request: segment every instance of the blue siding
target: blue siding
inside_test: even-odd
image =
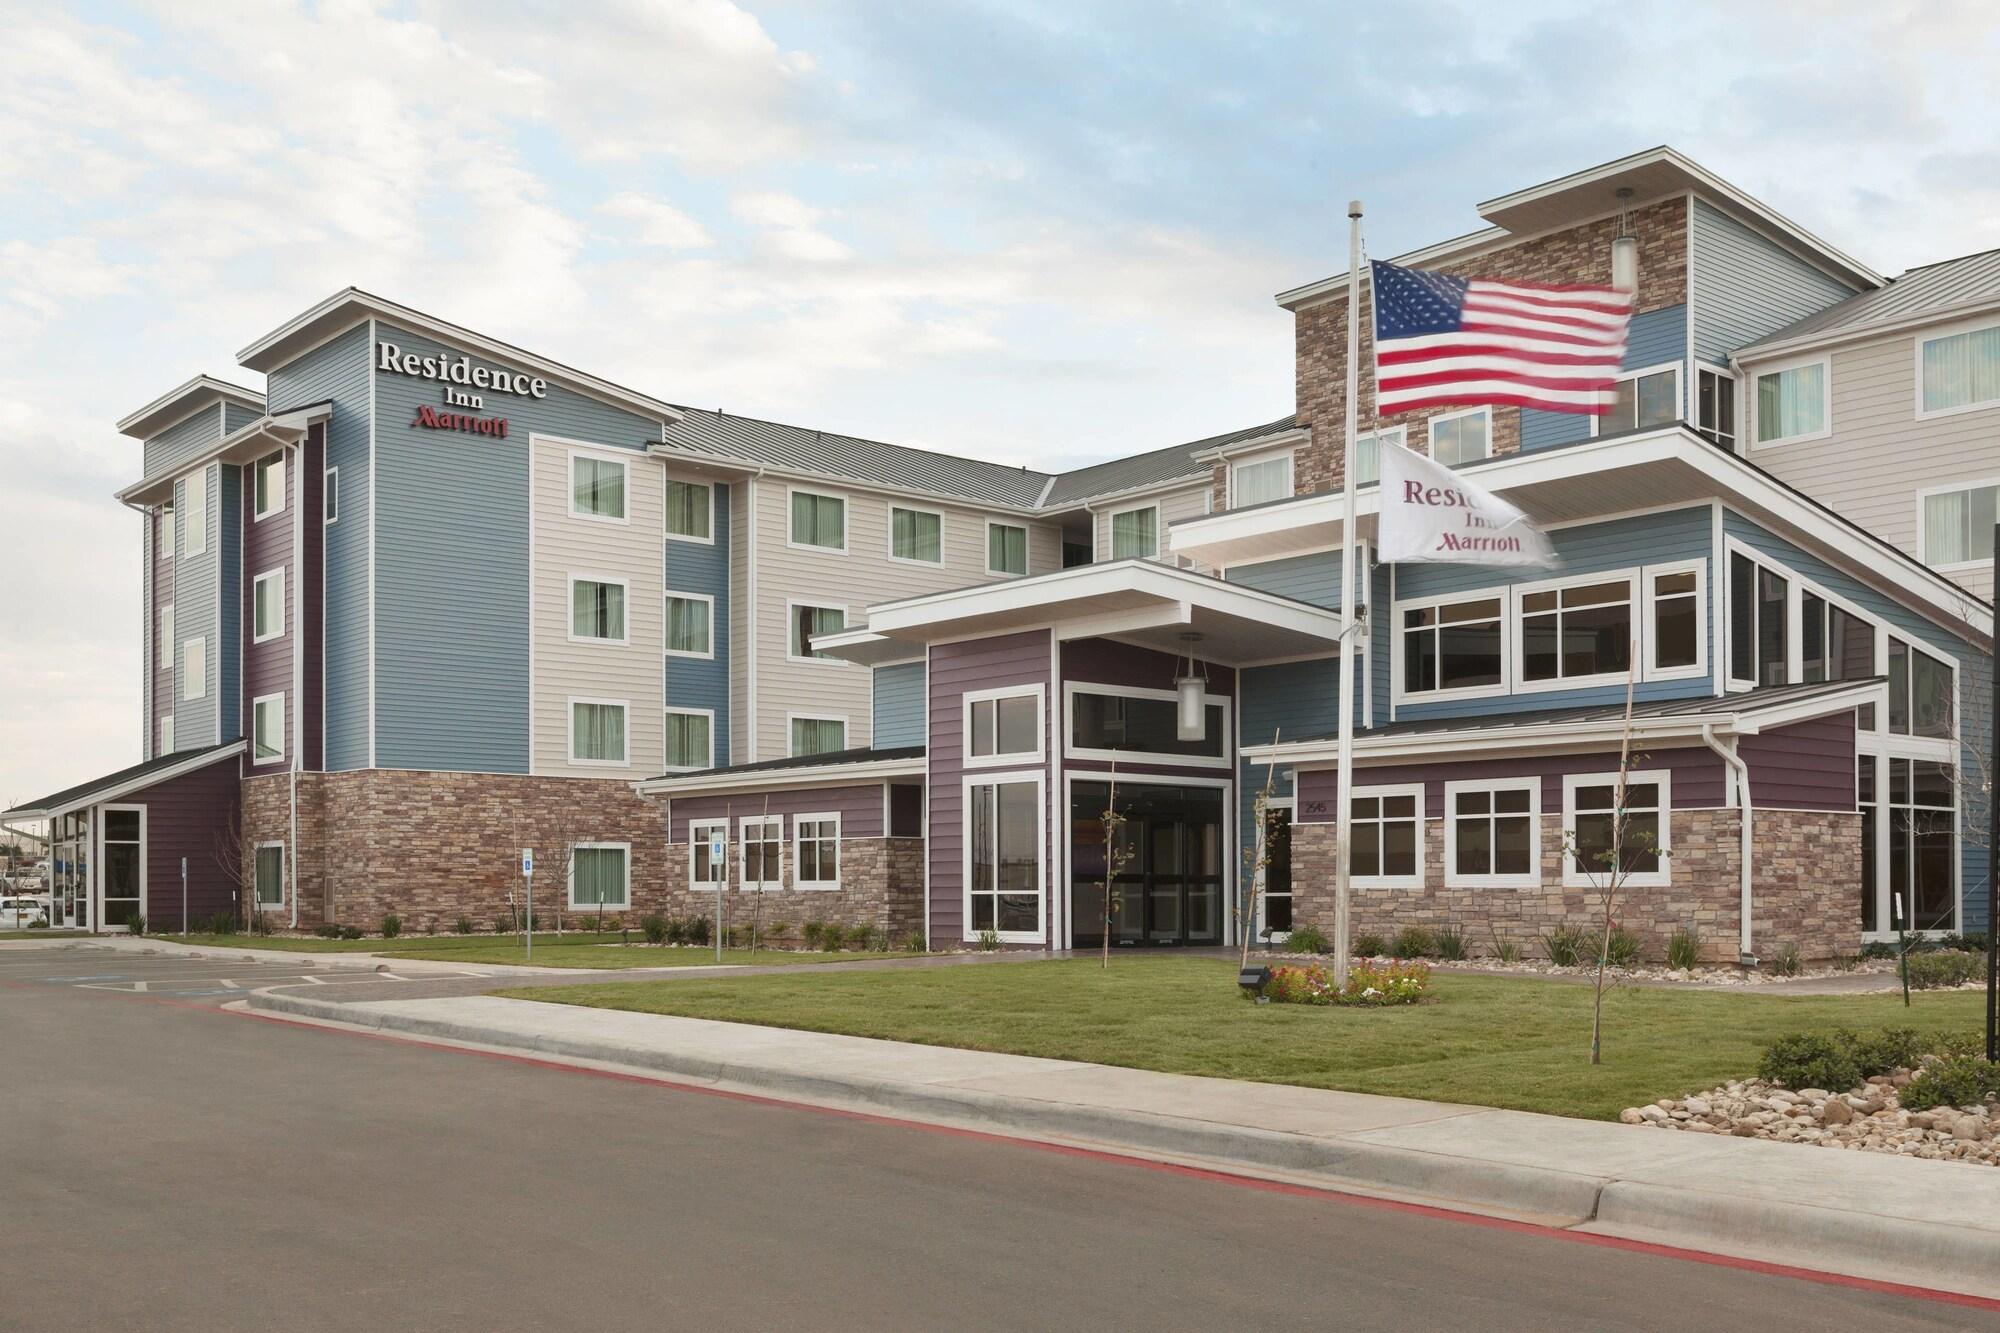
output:
[[[1697,358],[1717,364],[1736,349],[1852,295],[1854,290],[1697,198],[1690,223],[1691,229],[1694,345]]]
[[[1681,304],[1633,315],[1629,327],[1627,349],[1622,368],[1629,370],[1681,361],[1686,359],[1687,307]]]
[[[218,467],[218,523],[210,531],[219,538],[217,644],[209,650],[215,656],[218,684],[216,703],[218,739],[228,740],[242,734],[241,715],[242,615],[243,609],[242,554],[243,469],[232,464]]]
[[[1591,435],[1590,417],[1582,414],[1555,412],[1523,407],[1520,411],[1520,450],[1530,452],[1588,439]]]
[[[1240,678],[1240,743],[1246,745],[1270,744],[1275,734],[1281,742],[1336,731],[1338,666],[1332,659],[1244,668]],[[1239,764],[1239,846],[1246,849],[1255,845],[1254,806],[1267,778],[1267,767],[1244,760]],[[1271,774],[1273,796],[1288,797],[1294,793],[1292,770],[1282,764]]]
[[[731,721],[729,679],[731,656],[731,612],[729,578],[731,531],[730,486],[718,483],[713,487],[713,545],[665,541],[664,583],[667,591],[701,593],[715,598],[712,631],[715,657],[708,661],[670,657],[665,660],[664,699],[669,708],[713,709],[712,735],[716,765],[731,764]]]
[[[484,415],[509,419],[507,438],[413,428],[419,406],[442,407],[442,384],[396,373],[375,373],[375,763],[386,768],[523,773],[529,770],[529,445],[531,432],[638,451],[660,438],[661,424],[551,385],[544,400],[486,390]],[[430,339],[378,322],[376,338],[428,356],[450,350]]]
[[[1562,529],[1550,534],[1561,563],[1556,569],[1508,571],[1487,566],[1450,564],[1405,564],[1397,568],[1396,598],[1403,601],[1510,587],[1515,584],[1656,564],[1700,559],[1706,567],[1713,547],[1711,507],[1703,506]],[[1622,683],[1564,691],[1541,691],[1430,703],[1403,702],[1396,713],[1399,719],[1462,715],[1468,716],[1580,706],[1622,700],[1626,686]],[[1641,700],[1701,696],[1714,692],[1711,677],[1637,683],[1634,695]],[[1710,612],[1710,662],[1714,662],[1713,607],[1718,594],[1712,569],[1706,579]],[[1385,617],[1384,632],[1394,630]]]
[[[924,713],[925,681],[925,662],[918,661],[875,668],[872,676],[873,698],[873,747],[886,748],[925,744]]]
[[[1234,566],[1227,571],[1228,581],[1290,597],[1330,609],[1340,609],[1339,552],[1322,552],[1255,564]],[[1388,722],[1391,699],[1387,610],[1390,598],[1391,576],[1389,566],[1377,564],[1370,569],[1368,601],[1374,610],[1373,634],[1368,647],[1369,662],[1361,681],[1367,697],[1358,692],[1355,701],[1355,722],[1358,727],[1368,723],[1368,707],[1372,703],[1376,723]],[[1331,657],[1319,665],[1325,673],[1324,688],[1331,692],[1337,688],[1337,666]]]
[[[262,414],[254,410],[232,402],[223,404],[224,412],[224,433],[232,433],[258,420]]]
[[[174,472],[188,461],[217,443],[223,437],[222,404],[217,403],[196,413],[146,441],[143,446],[144,470],[146,478],[163,476]]]
[[[338,469],[338,520],[324,531],[324,767],[330,771],[364,769],[371,763],[369,565],[374,514],[370,470],[369,325],[363,323],[268,374],[268,401],[275,412],[327,400],[333,404],[326,431],[326,466]]]

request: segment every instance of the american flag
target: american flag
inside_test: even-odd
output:
[[[1503,404],[1570,413],[1603,414],[1612,407],[1614,383],[1621,369],[1632,305],[1631,295],[1609,286],[1543,286],[1464,278],[1375,261],[1372,270],[1378,414],[1385,415],[1451,404]]]

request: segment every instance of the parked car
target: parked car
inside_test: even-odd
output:
[[[0,897],[0,930],[27,929],[37,922],[51,919],[51,901],[48,897],[24,896]]]

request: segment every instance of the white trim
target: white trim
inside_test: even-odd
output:
[[[801,812],[790,815],[792,831],[793,887],[796,891],[825,892],[838,892],[842,887],[843,859],[844,855],[841,813],[835,811],[823,812]],[[831,880],[806,880],[803,876],[804,858],[802,854],[804,838],[800,828],[806,821],[833,822],[832,840],[835,858],[835,877]]]
[[[567,763],[573,766],[586,767],[629,768],[631,744],[631,711],[629,699],[583,696],[568,696],[565,708],[566,752]],[[622,709],[626,720],[623,731],[624,753],[617,759],[595,759],[578,757],[576,752],[575,709],[578,704],[613,706]]]
[[[105,877],[108,867],[107,845],[134,845],[138,847],[137,866],[138,890],[135,898],[121,897],[120,901],[136,901],[140,917],[148,916],[150,843],[149,810],[144,804],[107,804],[98,807],[92,820],[91,836],[95,846],[94,867],[91,874],[93,903],[91,918],[95,930],[109,929],[105,922]],[[106,836],[108,821],[105,816],[113,812],[138,814],[139,834],[136,844],[127,839],[111,840]]]
[[[727,885],[729,880],[731,820],[726,816],[701,819],[690,819],[687,825],[689,851],[688,874],[688,891],[706,893]],[[720,827],[724,833],[724,854],[720,880],[704,880],[697,877],[697,857],[705,862],[709,839],[705,831],[700,837],[696,837],[696,830],[708,830]]]
[[[708,757],[704,763],[691,766],[665,764],[664,759],[665,737],[663,730],[663,768],[665,772],[695,772],[716,767],[714,758],[716,739],[715,710],[673,706],[663,707],[663,716],[703,717],[708,723]]]
[[[1967,492],[1990,488],[2000,489],[2000,475],[1973,480],[1956,480],[1918,489],[1914,496],[1916,541],[1918,558],[1931,568],[1946,573],[1991,568],[1994,562],[1991,554],[1968,561],[1959,561],[1948,564],[1936,564],[1930,558],[1928,550],[1928,532],[1925,517],[1926,500],[1933,495]],[[1981,405],[1989,408],[1995,404]]]
[[[1739,401],[1738,407],[1746,409],[1738,430],[1739,441],[1747,440],[1750,452],[1829,438],[1833,433],[1833,378],[1830,354],[1821,354],[1783,360],[1759,366],[1748,375],[1747,403]],[[1820,430],[1766,440],[1761,433],[1760,413],[1758,409],[1759,383],[1763,377],[1806,368],[1816,365],[1822,367],[1822,421]]]
[[[572,643],[597,646],[629,646],[631,642],[632,603],[630,578],[590,572],[566,571],[565,615],[567,640]],[[574,592],[579,582],[619,586],[623,594],[621,611],[624,633],[618,638],[580,635],[576,632]]]
[[[596,523],[630,526],[633,495],[631,462],[635,455],[601,446],[563,440],[531,431],[530,439],[531,447],[543,443],[556,443],[566,445],[564,475],[565,490],[565,512],[568,517]],[[577,508],[575,462],[581,458],[614,463],[624,472],[622,513],[616,516],[588,513]]]
[[[632,855],[630,842],[601,841],[575,842],[570,848],[566,879],[567,908],[573,913],[599,911],[628,912],[632,905]],[[586,850],[615,850],[621,853],[623,895],[620,903],[579,903],[576,898],[575,852]]]
[[[1106,536],[1110,562],[1135,559],[1156,561],[1160,559],[1165,546],[1166,533],[1163,529],[1161,507],[1157,500],[1146,504],[1130,505],[1104,511],[1106,518]],[[1116,552],[1116,536],[1115,521],[1118,516],[1149,510],[1154,514],[1153,546],[1151,552],[1143,555],[1119,556]]]
[[[206,649],[206,635],[198,635],[182,640],[178,654],[181,666],[178,676],[180,685],[179,697],[180,701],[191,701],[205,698],[207,694]],[[190,648],[197,650],[201,668],[198,672],[190,670],[186,664]],[[189,689],[191,682],[195,688]]]
[[[849,761],[823,765],[790,765],[780,768],[693,775],[664,775],[633,782],[632,787],[641,794],[690,797],[743,792],[761,792],[826,787],[830,785],[862,785],[885,778],[927,777],[927,758],[912,757],[889,760]]]
[[[286,844],[281,840],[264,840],[256,843],[253,850],[252,875],[252,910],[259,913],[284,910],[290,898],[290,879]],[[261,858],[261,852],[273,848],[279,850],[279,896],[275,902],[266,902],[261,899],[258,878],[258,862]]]
[[[1614,383],[1635,381],[1634,408],[1634,422],[1632,430],[1657,428],[1685,418],[1686,400],[1683,394],[1684,381],[1682,361],[1674,361],[1620,372],[1614,379]],[[1636,380],[1670,372],[1674,377],[1674,399],[1676,406],[1676,415],[1668,421],[1644,425],[1638,422],[1638,406]],[[1589,419],[1592,437],[1603,434],[1606,416],[1592,415]]]
[[[968,769],[1016,766],[1027,763],[1040,763],[1045,759],[1047,726],[1045,686],[1041,683],[964,692],[961,698],[961,734],[962,767]],[[973,706],[977,703],[1032,696],[1035,701],[1035,747],[1032,752],[1022,751],[997,752],[986,756],[974,756],[971,752],[972,720]],[[995,713],[995,742],[997,747],[997,707]]]
[[[676,475],[670,469],[665,475],[663,487],[663,519],[662,524],[665,540],[689,544],[713,546],[716,540],[718,501],[715,481]],[[675,533],[668,524],[666,516],[671,514],[670,487],[674,482],[686,486],[700,486],[706,491],[708,498],[708,536],[702,537]]]
[[[826,554],[848,555],[851,542],[852,499],[848,493],[827,488],[818,488],[789,484],[785,487],[785,540],[787,548]],[[841,505],[841,544],[837,547],[798,542],[793,539],[793,495],[802,493],[820,499],[838,500]]]
[[[887,521],[885,527],[885,555],[889,562],[927,568],[942,568],[946,563],[946,549],[945,536],[946,516],[945,511],[891,500],[887,507]],[[898,510],[914,514],[936,517],[938,524],[938,558],[934,561],[913,557],[898,556],[894,552],[895,537],[894,520]]]
[[[794,651],[793,635],[797,627],[796,610],[800,608],[819,610],[836,610],[841,613],[844,627],[842,634],[855,630],[852,607],[793,598],[786,598],[785,647],[787,662],[827,667],[848,668],[854,664],[842,658],[801,655]],[[812,635],[805,646],[811,650],[811,640],[821,636]]]
[[[663,616],[663,643],[667,636],[666,617],[666,602],[674,599],[704,603],[707,609],[707,642],[709,646],[706,651],[696,651],[664,647],[663,652],[666,657],[696,660],[715,660],[716,634],[715,595],[668,589],[663,592],[662,604]]]
[[[1672,819],[1671,770],[1634,770],[1626,775],[1628,796],[1632,783],[1657,784],[1659,800],[1657,812],[1660,834],[1656,848],[1658,852],[1658,869],[1652,872],[1635,872],[1618,880],[1622,887],[1666,887],[1671,883]],[[1563,835],[1563,885],[1568,888],[1603,888],[1603,872],[1592,873],[1578,865],[1575,858],[1576,790],[1586,786],[1617,786],[1618,772],[1588,774],[1568,773],[1564,775]]]
[[[1392,601],[1390,635],[1392,704],[1397,706],[1508,695],[1513,683],[1514,604],[1507,584],[1494,587],[1401,601]],[[1416,691],[1406,689],[1407,657],[1405,647],[1405,613],[1492,599],[1499,602],[1501,680],[1497,684]],[[1442,679],[1442,654],[1438,664]],[[1434,625],[1427,632],[1437,633]]]
[[[284,446],[250,462],[253,516],[253,523],[283,512],[287,506],[287,490],[290,480],[289,474],[291,470],[286,463]],[[275,488],[275,502],[270,509],[257,508],[256,491],[258,477],[267,462],[273,458],[277,459],[278,483]]]
[[[323,526],[332,526],[338,523],[339,509],[339,466],[335,465],[324,468],[322,499],[322,516]],[[322,457],[325,451],[323,445]]]
[[[1992,398],[1946,408],[1926,410],[1924,406],[1924,345],[1931,341],[2000,328],[2000,320],[1989,315],[1965,319],[1915,333],[1912,338],[1914,394],[1914,420],[1922,421],[2000,408],[2000,397]]]
[[[785,845],[784,816],[780,814],[760,814],[737,817],[737,883],[739,892],[761,892],[782,891],[783,887]],[[763,846],[775,846],[778,850],[778,872],[775,878],[762,878],[753,882],[747,876],[747,847],[750,840],[747,834],[752,826],[757,826],[760,834],[756,841]],[[770,835],[774,826],[776,831],[775,836]]]
[[[252,644],[259,644],[282,638],[286,632],[285,566],[281,565],[254,576],[252,582]],[[261,600],[258,591],[265,582],[275,579],[277,592],[276,627],[265,633],[256,633],[255,622]]]
[[[285,739],[285,693],[281,692],[256,696],[252,702],[249,757],[252,766],[283,763],[289,748]],[[263,757],[258,756],[258,715],[265,704],[275,704],[278,711],[277,723],[278,753]]]
[[[144,439],[156,438],[180,423],[221,402],[231,402],[261,414],[265,412],[266,396],[259,391],[216,379],[205,374],[198,374],[118,420],[114,427],[121,433]],[[203,395],[196,406],[190,407],[162,425],[146,419],[167,411],[183,400],[194,400],[197,394]]]
[[[991,577],[1006,578],[1028,577],[1032,571],[1032,546],[1033,528],[1029,523],[1012,521],[988,516],[984,524],[985,549],[982,555],[982,564],[986,574]],[[997,569],[991,565],[991,534],[994,527],[1019,529],[1023,535],[1023,569],[1017,572]]]
[[[1212,464],[1227,461],[1250,454],[1310,446],[1312,435],[1309,427],[1289,426],[1261,435],[1237,440],[1231,443],[1206,449],[1190,456],[1193,462]]]
[[[1349,830],[1356,822],[1352,812],[1352,800],[1409,796],[1414,798],[1414,873],[1407,875],[1384,874],[1372,876],[1353,875],[1350,880],[1353,887],[1375,889],[1418,889],[1424,886],[1426,867],[1426,842],[1425,827],[1427,823],[1426,785],[1422,782],[1411,784],[1393,784],[1374,786],[1354,785],[1349,798]],[[1288,800],[1297,823],[1296,807],[1297,791],[1295,776],[1293,794]],[[1379,817],[1368,822],[1379,827],[1393,821]]]
[[[1642,674],[1646,682],[1699,678],[1709,676],[1709,639],[1715,616],[1708,600],[1707,557],[1688,560],[1646,565],[1639,570],[1639,578],[1644,606],[1638,629],[1643,645]],[[1655,581],[1660,577],[1693,573],[1695,580],[1694,598],[1697,616],[1696,659],[1692,666],[1661,667],[1657,664],[1658,640]],[[1678,600],[1690,594],[1670,594]]]
[[[1092,748],[1073,744],[1072,728],[1076,714],[1075,697],[1082,693],[1118,698],[1143,698],[1174,703],[1177,699],[1176,691],[1135,687],[1067,678],[1063,683],[1064,716],[1067,722],[1062,735],[1061,752],[1063,759],[1231,770],[1235,761],[1230,753],[1234,711],[1232,697],[1204,692],[1204,707],[1220,706],[1223,710],[1220,737],[1222,752],[1219,756],[1167,754],[1141,751]]]
[[[1542,886],[1541,847],[1541,777],[1504,777],[1477,780],[1447,781],[1444,785],[1445,852],[1444,879],[1446,887],[1503,888],[1537,888]],[[1462,875],[1457,872],[1456,798],[1459,793],[1525,791],[1530,795],[1528,817],[1531,836],[1531,870],[1524,874],[1491,873]],[[1520,814],[1508,814],[1507,818],[1520,818]],[[1490,822],[1497,817],[1490,813],[1486,817]]]
[[[982,933],[973,927],[972,900],[973,811],[970,793],[975,787],[1031,784],[1035,787],[1037,888],[1036,929],[1031,931],[998,931],[998,885],[995,891],[995,933],[1003,943],[1043,943],[1048,936],[1049,870],[1049,829],[1047,772],[1044,768],[1008,770],[982,770],[961,776],[961,927],[963,942],[976,942]]]
[[[1628,618],[1628,653],[1643,654],[1641,617],[1643,609],[1642,572],[1638,566],[1592,574],[1576,574],[1548,580],[1512,585],[1509,591],[1512,613],[1510,679],[1513,694],[1533,694],[1622,684],[1629,673],[1623,669],[1578,676],[1558,676],[1549,679],[1530,681],[1525,672],[1524,598],[1530,594],[1554,591],[1558,596],[1558,624],[1561,616],[1560,593],[1566,589],[1600,584],[1625,583]],[[1565,653],[1558,647],[1557,662],[1559,674]]]
[[[1228,500],[1231,507],[1237,507],[1242,503],[1238,491],[1238,475],[1241,470],[1280,461],[1284,464],[1284,482],[1279,500],[1289,498],[1295,493],[1296,477],[1295,449],[1290,447],[1230,458],[1228,466]],[[1251,503],[1263,503],[1267,501],[1257,501]]]
[[[1427,456],[1447,467],[1456,467],[1494,457],[1494,421],[1491,405],[1480,405],[1473,407],[1440,412],[1425,419]],[[1476,458],[1447,463],[1437,457],[1435,429],[1442,423],[1475,416],[1485,417],[1484,451]]]
[[[841,715],[791,711],[787,711],[785,725],[787,757],[812,757],[800,755],[792,748],[794,737],[792,726],[795,721],[840,722],[842,730],[842,744],[833,751],[822,751],[818,753],[836,753],[848,749],[851,732],[849,715]]]

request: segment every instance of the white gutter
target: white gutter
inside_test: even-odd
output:
[[[288,578],[293,622],[288,646],[292,660],[292,686],[288,708],[291,734],[289,772],[289,854],[291,863],[287,886],[290,903],[290,928],[297,930],[300,892],[298,829],[298,779],[302,760],[303,716],[303,549],[305,478],[303,469],[305,441],[310,430],[289,448],[293,463],[290,479],[294,513]]]
[[[1702,725],[1702,739],[1731,770],[1739,797],[1737,804],[1740,812],[1739,847],[1740,908],[1739,961],[1747,966],[1754,966],[1752,913],[1753,909],[1753,808],[1747,764],[1738,754],[1734,745],[1725,746],[1715,737],[1712,724]]]
[[[730,774],[702,774],[670,775],[631,782],[633,791],[648,796],[702,796],[718,794],[866,784],[897,777],[923,777],[926,773],[926,757],[852,762],[845,764],[768,769]]]

